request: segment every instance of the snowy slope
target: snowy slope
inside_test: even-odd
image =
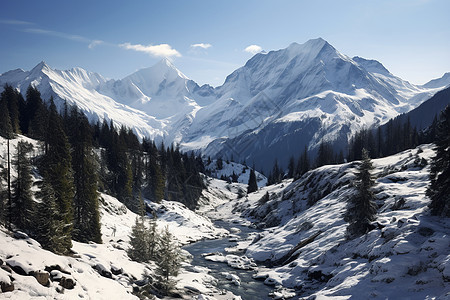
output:
[[[227,77],[223,85],[215,88],[207,85],[199,86],[188,78],[169,61],[164,59],[152,67],[140,70],[120,80],[107,80],[100,75],[77,68],[64,71],[54,70],[41,61],[32,71],[13,70],[0,75],[0,91],[5,83],[10,83],[24,94],[29,84],[37,85],[45,100],[52,96],[60,107],[65,100],[80,107],[93,122],[113,119],[117,124],[131,127],[140,137],[147,136],[167,143],[179,143],[183,150],[201,150],[212,157],[233,158],[239,161],[255,162],[259,169],[267,171],[276,158],[284,168],[288,158],[307,146],[313,153],[321,139],[335,141],[337,147],[342,146],[350,136],[361,128],[383,123],[399,114],[415,108],[432,95],[450,83],[450,78],[447,74],[422,86],[416,86],[392,74],[379,62],[358,57],[351,58],[341,53],[326,41],[318,37],[301,44],[293,43],[284,49],[257,54]]]
[[[211,163],[205,162],[205,168],[209,173],[212,177],[220,179],[224,177],[231,180],[232,175],[235,174],[237,177],[237,182],[248,185],[251,168],[245,165],[230,161],[223,161],[223,165],[222,169],[218,169],[217,164],[217,160],[211,160]],[[256,179],[257,181],[258,187],[266,186],[267,182],[267,178],[262,174],[255,170]]]
[[[141,284],[143,272],[154,274],[155,266],[154,262],[138,263],[130,260],[126,252],[129,247],[129,234],[138,216],[129,210],[114,197],[101,193],[100,198],[100,207],[103,244],[73,242],[73,256],[61,256],[42,249],[39,243],[21,232],[10,232],[0,224],[0,283],[14,285],[14,290],[10,292],[0,293],[0,298],[19,299],[139,299],[131,292]],[[181,245],[206,238],[217,239],[228,234],[227,230],[215,227],[209,219],[190,210],[180,203],[163,201],[159,204],[148,202],[148,206],[156,212],[158,231],[167,226]],[[212,294],[220,292],[213,286],[215,279],[207,274],[208,270],[197,268],[186,261],[178,277],[177,291],[182,294],[186,294],[193,289],[199,293]],[[11,141],[11,150],[14,154],[18,140],[26,140],[35,146],[34,156],[39,153],[37,141],[19,136]],[[6,141],[0,137],[0,165],[5,166]],[[62,288],[60,283],[62,276],[76,284],[73,288]],[[38,283],[37,274],[50,277],[46,284]],[[219,299],[233,299],[232,293],[227,296]],[[14,180],[16,173],[14,168],[11,173]]]
[[[366,235],[349,241],[345,237],[347,224],[343,219],[348,198],[352,193],[351,183],[354,177],[356,163],[322,167],[311,171],[295,182],[285,181],[280,185],[265,187],[243,199],[239,199],[231,206],[220,206],[213,215],[226,219],[228,214],[236,218],[236,210],[257,225],[271,227],[258,234],[259,238],[239,243],[237,248],[247,248],[246,255],[258,261],[265,261],[271,268],[259,268],[257,276],[268,284],[278,284],[295,289],[297,297],[316,297],[320,299],[422,299],[447,299],[450,295],[450,246],[448,238],[450,231],[450,223],[448,219],[430,216],[427,206],[430,200],[424,195],[428,183],[429,167],[427,163],[434,154],[431,145],[423,145],[419,148],[405,151],[396,155],[374,160],[376,182],[375,191],[378,210],[375,228]],[[267,191],[270,195],[268,202],[260,200]]]

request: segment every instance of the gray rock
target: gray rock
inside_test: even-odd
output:
[[[0,283],[1,290],[3,293],[10,292],[14,291],[14,285],[11,281],[11,283],[1,282]]]
[[[67,289],[73,289],[77,283],[71,278],[62,277],[59,284],[64,288]]]
[[[36,273],[35,271],[33,275],[39,283],[44,286],[49,286],[50,282],[49,280],[50,274],[48,272],[44,271],[37,271]]]

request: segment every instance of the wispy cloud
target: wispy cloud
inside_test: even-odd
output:
[[[93,40],[88,46],[89,49],[92,49],[97,46],[101,44],[104,44],[104,41],[98,40]]]
[[[244,51],[249,53],[254,54],[258,53],[262,51],[262,47],[261,47],[258,45],[251,45],[247,47],[244,50]]]
[[[22,30],[22,31],[34,34],[44,35],[51,36],[59,38],[88,44],[88,48],[91,49],[101,44],[105,44],[105,42],[100,40],[93,40],[79,35],[75,35],[56,31],[37,28],[26,28]]]
[[[93,41],[91,40],[86,38],[78,35],[74,35],[60,32],[51,30],[47,30],[38,28],[27,28],[22,31],[26,32],[36,34],[46,35],[76,41],[89,43]]]
[[[192,44],[190,47],[194,49],[197,48],[207,49],[211,47],[212,47],[212,45],[208,43],[199,43],[195,44]]]
[[[17,25],[25,25],[31,26],[29,25],[34,25],[34,23],[26,21],[11,19],[0,19],[0,23],[4,24]]]
[[[181,57],[181,55],[176,49],[172,48],[169,44],[149,45],[145,46],[146,45],[136,44],[125,43],[118,45],[121,47],[128,50],[132,50],[140,52],[143,52],[153,56],[160,57],[168,57],[166,58],[175,57]]]

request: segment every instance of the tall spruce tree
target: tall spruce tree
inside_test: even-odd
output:
[[[161,234],[159,241],[157,258],[156,262],[157,266],[156,272],[157,276],[157,281],[162,288],[162,292],[167,295],[174,287],[176,283],[175,279],[173,277],[178,275],[182,258],[180,249],[176,243],[173,236],[170,232],[167,225]]]
[[[58,216],[58,220],[63,224],[63,240],[61,241],[62,247],[66,250],[62,252],[68,252],[72,246],[73,214],[73,177],[71,165],[72,161],[68,139],[64,131],[61,118],[56,109],[56,107],[51,99],[49,110],[49,118],[45,142],[46,146],[46,152],[42,161],[41,169],[43,170],[43,175],[51,185],[55,193]]]
[[[15,133],[20,133],[19,108],[19,101],[21,97],[20,93],[14,89],[11,85],[6,84],[4,87],[4,91],[2,92],[0,97],[2,101],[6,101],[10,118],[11,125],[12,127],[12,131]]]
[[[94,241],[101,244],[101,231],[99,209],[97,188],[98,190],[98,178],[95,161],[95,154],[92,149],[92,134],[90,125],[86,117],[73,107],[68,122],[71,144],[72,142],[72,166],[74,174],[74,185],[75,189],[73,207],[74,205],[74,229],[73,236],[75,240],[82,242]]]
[[[130,241],[130,246],[127,252],[128,256],[133,260],[139,262],[147,262],[149,259],[149,245],[147,241],[146,236],[147,229],[144,222],[144,218],[142,217],[136,217],[135,223],[132,228],[130,236],[129,235]]]
[[[64,235],[64,225],[59,216],[58,209],[56,202],[57,201],[55,193],[50,183],[44,178],[42,182],[38,183],[40,188],[37,197],[40,201],[35,207],[34,222],[40,225],[35,227],[34,236],[38,242],[42,245],[42,247],[53,252],[63,254],[67,252],[67,248]]]
[[[254,170],[253,167],[250,171],[249,180],[248,184],[247,193],[251,193],[257,191],[258,189],[257,181],[256,179],[256,175]]]
[[[431,183],[426,192],[427,196],[430,197],[431,201],[429,205],[432,215],[450,217],[450,106],[447,106],[445,110],[441,113],[440,118],[437,124],[436,129],[435,147],[436,153],[435,157],[433,157],[431,165],[430,176]]]
[[[32,144],[23,141],[19,141],[17,145],[17,152],[14,157],[13,164],[17,172],[16,178],[12,183],[13,192],[11,212],[13,221],[15,225],[23,230],[28,231],[33,227],[32,225],[33,221],[32,219],[34,202],[32,198],[32,194],[31,189],[32,185],[31,166],[31,162],[28,154],[32,151],[33,147]]]
[[[11,122],[10,116],[6,99],[2,99],[4,97],[0,98],[0,136],[9,139],[13,138],[13,132],[14,134],[13,128]]]
[[[345,216],[345,220],[350,223],[347,228],[347,236],[350,238],[365,234],[369,229],[370,222],[375,220],[377,210],[376,205],[374,202],[374,195],[372,189],[375,183],[371,173],[373,166],[367,150],[363,148],[362,153],[362,160],[359,165],[358,170],[355,175],[355,180],[354,185],[356,190],[355,193],[348,201],[347,211]]]

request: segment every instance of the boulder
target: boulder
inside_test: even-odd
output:
[[[14,290],[14,286],[13,282],[8,283],[4,282],[0,282],[1,291],[4,293],[9,292],[15,291]]]
[[[73,289],[77,283],[71,278],[62,277],[59,284],[64,288],[67,289]]]
[[[35,271],[33,275],[39,283],[44,286],[49,286],[50,282],[49,280],[50,274],[48,272],[44,271],[37,271],[36,273]]]

